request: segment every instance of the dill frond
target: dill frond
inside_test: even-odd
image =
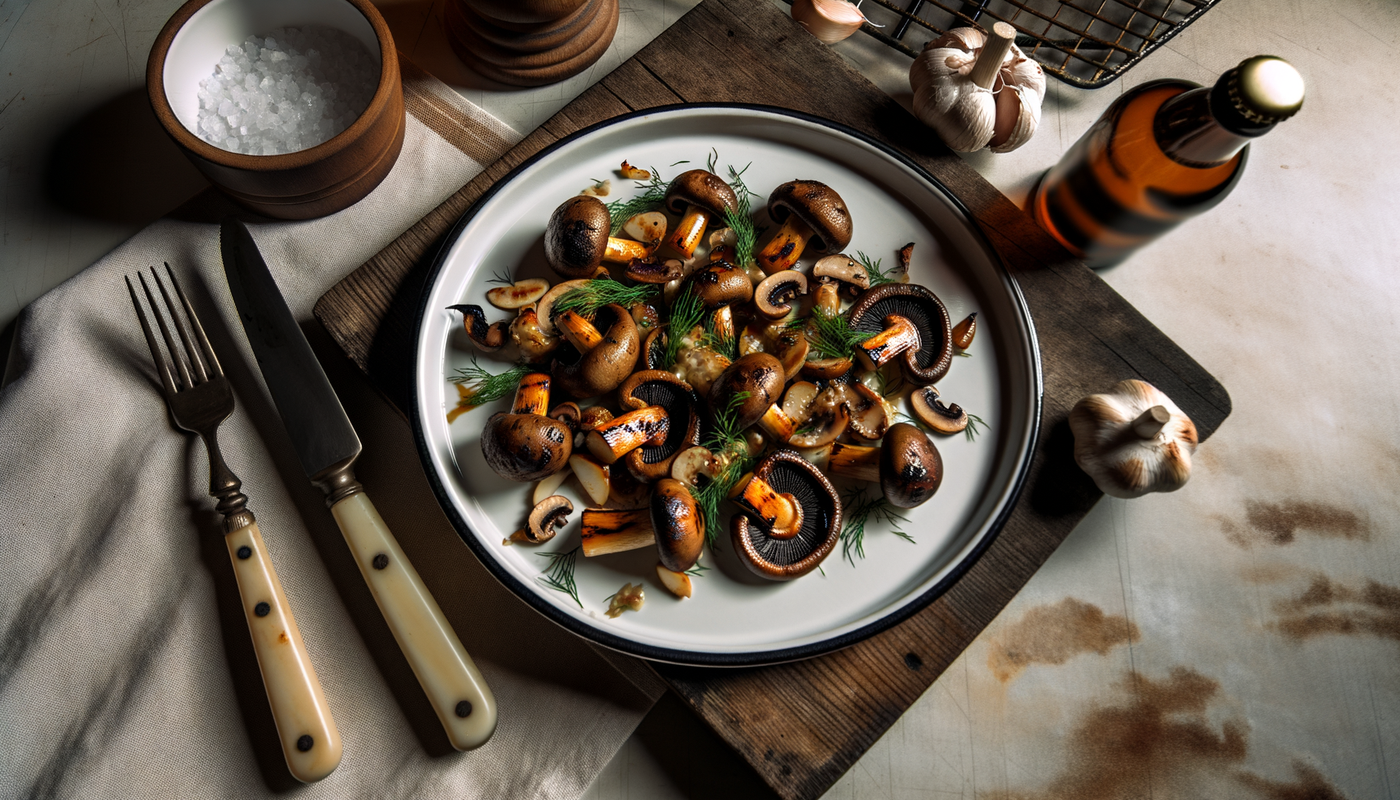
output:
[[[471,366],[457,369],[457,375],[449,380],[457,384],[476,384],[471,387],[469,395],[463,397],[460,406],[477,406],[506,397],[515,391],[521,379],[532,370],[527,364],[517,364],[505,372],[497,374],[492,374],[478,364],[473,353]]]
[[[574,576],[578,555],[581,550],[581,544],[570,551],[563,552],[535,553],[539,556],[550,560],[544,575],[537,577],[545,586],[570,596],[582,610],[582,606]]]
[[[818,307],[814,307],[812,316],[806,320],[800,320],[789,323],[800,326],[805,325],[807,338],[810,348],[809,358],[851,358],[855,345],[871,337],[875,333],[855,331],[850,328],[848,319],[842,314],[830,314]]]
[[[727,358],[732,362],[738,359],[738,349],[739,343],[737,335],[725,335],[717,329],[716,316],[710,315],[705,322],[704,334],[702,340],[704,345]]]
[[[890,277],[889,273],[881,268],[882,259],[871,260],[863,251],[857,251],[857,259],[864,269],[869,279],[870,286],[873,287],[884,284],[896,283],[897,279]]]
[[[717,455],[724,453],[737,445],[742,445],[744,429],[738,423],[738,410],[751,395],[746,390],[735,393],[728,398],[724,407],[714,412],[712,429],[704,442],[705,446]]]
[[[964,431],[966,438],[970,441],[975,441],[977,436],[983,431],[978,430],[979,425],[983,430],[990,427],[981,417],[968,413],[968,424]]]
[[[762,231],[756,228],[751,217],[751,206],[750,197],[760,197],[748,188],[744,182],[742,177],[752,163],[737,171],[732,166],[728,166],[729,182],[737,197],[737,206],[734,210],[726,209],[724,214],[726,225],[736,232],[735,255],[736,266],[747,267],[754,263],[754,254],[757,238]]]
[[[658,286],[646,284],[627,285],[608,277],[593,279],[580,288],[573,289],[561,296],[554,306],[553,312],[555,316],[571,309],[585,318],[592,318],[600,308],[615,303],[627,308],[638,302],[645,302],[657,296],[659,292]]]
[[[690,287],[686,286],[676,297],[670,309],[667,325],[666,347],[663,356],[663,363],[669,366],[674,365],[682,347],[682,341],[689,332],[704,321],[705,311],[704,305]]]
[[[508,270],[498,270],[493,272],[492,276],[486,283],[500,284],[509,286],[515,283]]]
[[[900,529],[900,523],[908,521],[906,517],[895,512],[894,508],[883,495],[869,499],[866,487],[862,486],[852,489],[843,496],[843,516],[846,520],[840,535],[843,557],[855,567],[855,557],[865,558],[863,544],[867,523],[872,520],[889,523],[895,535],[911,543],[916,542],[908,533]]]
[[[648,181],[635,181],[635,187],[642,190],[641,194],[626,200],[620,199],[606,204],[609,213],[611,224],[610,234],[615,236],[629,218],[637,214],[658,209],[664,202],[669,182],[661,179],[658,170],[654,167],[650,167],[651,177]]]
[[[752,468],[756,459],[746,454],[740,455],[736,454],[715,477],[693,492],[696,503],[704,519],[706,539],[712,551],[718,551],[718,543],[722,526],[720,519],[720,507],[739,479]]]
[[[697,562],[690,570],[686,570],[684,574],[694,577],[703,577],[702,573],[710,570],[710,568],[701,564]]]
[[[688,160],[679,160],[681,161],[674,162],[669,166],[675,166],[681,164],[687,164],[691,162]]]

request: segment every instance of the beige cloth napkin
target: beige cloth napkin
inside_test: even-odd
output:
[[[122,277],[167,260],[182,280],[235,387],[239,407],[219,431],[226,459],[244,484],[344,739],[344,760],[331,776],[297,794],[301,797],[569,798],[582,794],[660,693],[642,670],[625,677],[603,655],[538,615],[492,580],[448,525],[426,483],[407,426],[374,394],[310,316],[314,300],[512,146],[519,136],[405,61],[407,132],[402,155],[386,181],[356,207],[324,219],[291,224],[246,218],[295,315],[303,321],[364,443],[359,477],[476,660],[498,699],[500,725],[488,745],[467,754],[453,752],[366,588],[317,490],[307,483],[265,390],[228,294],[219,253],[217,220],[231,208],[211,192],[143,231],[82,273],[35,301],[21,316],[6,386],[0,389],[0,797],[154,798],[264,797],[296,788],[283,762],[211,497],[204,446],[172,426]]]

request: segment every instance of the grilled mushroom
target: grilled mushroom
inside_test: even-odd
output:
[[[920,346],[903,351],[896,359],[907,380],[918,386],[927,386],[937,382],[947,373],[952,361],[951,325],[946,307],[931,291],[919,285],[890,283],[874,287],[863,293],[847,313],[850,330],[875,334],[884,330],[887,318],[895,314],[908,320],[917,332]]]
[[[687,278],[686,283],[706,307],[712,309],[735,303],[745,303],[753,297],[753,285],[746,272],[725,261],[714,261],[697,270]]]
[[[564,316],[569,318],[569,326],[563,330],[580,354],[577,359],[571,362],[557,356],[553,364],[552,373],[563,390],[578,399],[596,397],[613,390],[622,383],[633,370],[640,350],[640,336],[630,314],[618,304],[611,304],[600,309],[595,320],[607,322],[606,333],[599,333],[592,324],[585,327],[581,324],[582,318],[572,312],[565,312],[558,321],[564,325]]]
[[[536,278],[530,278],[517,281],[513,284],[494,288],[487,292],[487,298],[490,303],[498,308],[509,310],[516,310],[537,302],[546,292],[550,288],[547,280]]]
[[[526,482],[538,480],[563,468],[572,452],[572,433],[564,422],[545,416],[550,392],[550,375],[532,372],[521,379],[511,413],[499,412],[489,418],[482,433],[481,445],[486,461],[498,474],[511,480]]]
[[[625,461],[628,472],[640,481],[652,482],[669,475],[677,455],[685,449],[699,444],[701,436],[701,408],[699,398],[689,384],[662,370],[643,370],[633,374],[618,389],[619,401],[624,408],[635,409],[655,406],[664,409],[670,421],[665,438],[659,443],[646,443],[626,454]]]
[[[524,358],[531,363],[538,363],[559,346],[559,336],[547,334],[543,331],[537,311],[534,307],[528,306],[522,309],[510,325],[510,336]]]
[[[462,312],[466,334],[478,348],[486,352],[496,352],[507,342],[509,323],[504,320],[488,324],[485,319],[484,310],[478,305],[470,304],[449,305],[450,310]]]
[[[609,465],[647,443],[660,443],[666,440],[670,424],[670,419],[665,409],[658,406],[646,406],[622,414],[588,432],[586,440],[589,451],[602,463]]]
[[[825,184],[810,180],[796,180],[781,185],[774,190],[768,199],[768,214],[781,227],[763,248],[756,260],[768,275],[790,268],[798,261],[809,242],[814,252],[825,253],[839,251],[849,243],[853,232],[850,214],[839,194]]]
[[[552,337],[560,336],[561,332],[555,323],[554,307],[558,300],[573,290],[586,287],[590,279],[576,279],[558,283],[545,293],[537,305],[538,324],[543,334]]]
[[[735,423],[738,428],[743,429],[755,424],[780,398],[783,390],[785,374],[781,363],[773,356],[763,353],[753,353],[739,358],[728,367],[714,383],[709,392],[709,401],[712,410],[726,408],[740,392],[746,395],[737,408]]]
[[[816,467],[791,450],[779,450],[762,459],[754,470],[754,480],[761,480],[777,497],[787,496],[800,510],[800,526],[789,536],[774,536],[769,523],[751,518],[748,513],[735,514],[731,520],[731,538],[736,552],[748,568],[759,576],[774,580],[788,580],[802,576],[815,569],[835,548],[841,528],[841,505],[835,489]]]
[[[936,432],[944,434],[955,434],[967,428],[969,421],[967,413],[957,404],[946,405],[941,401],[939,392],[934,386],[927,386],[914,391],[910,398],[910,403],[916,417]]]
[[[754,305],[759,313],[770,320],[780,319],[791,313],[793,300],[807,293],[808,284],[806,276],[794,270],[783,270],[774,273],[762,281],[754,291]]]
[[[971,344],[976,332],[976,324],[977,312],[973,312],[956,325],[952,331],[953,345],[960,350],[966,350]]]
[[[635,259],[645,259],[651,254],[651,247],[641,242],[610,237],[611,221],[606,205],[595,197],[576,196],[568,199],[555,209],[547,224],[544,243],[546,259],[558,274],[567,278],[581,279],[594,276],[603,261],[626,264]]]
[[[943,475],[943,464],[938,450],[920,428],[906,423],[896,423],[886,434],[880,450],[880,484],[885,497],[891,504],[901,508],[912,508],[921,504],[933,496],[940,486]]]
[[[885,318],[883,330],[857,344],[854,348],[854,354],[863,369],[870,372],[877,370],[900,354],[912,349],[917,350],[921,344],[918,331],[908,319],[897,314],[891,314]]]
[[[654,485],[650,507],[650,515],[660,562],[669,570],[681,573],[692,568],[699,559],[705,539],[704,516],[698,509],[695,499],[686,485],[675,479],[663,478]]]
[[[573,504],[563,495],[551,495],[535,505],[528,517],[527,527],[522,531],[524,540],[536,544],[550,541],[568,521],[568,516],[573,510]]]
[[[706,170],[697,169],[681,173],[669,185],[665,202],[668,209],[674,213],[683,215],[680,222],[666,241],[687,260],[692,257],[706,227],[712,219],[722,219],[726,211],[737,209],[737,198],[732,188],[718,176]]]

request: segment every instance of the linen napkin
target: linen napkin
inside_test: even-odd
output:
[[[344,212],[309,222],[268,222],[243,213],[294,314],[302,320],[365,445],[357,474],[483,672],[499,703],[499,725],[492,741],[470,753],[453,752],[353,563],[319,492],[306,481],[247,345],[223,276],[217,222],[234,208],[211,190],[143,231],[80,274],[35,301],[21,316],[0,405],[0,797],[265,797],[296,789],[282,758],[209,488],[204,444],[173,426],[122,278],[167,260],[179,276],[236,391],[238,409],[218,430],[226,460],[243,482],[343,738],[344,760],[327,779],[298,791],[301,797],[569,798],[582,793],[651,706],[661,688],[640,669],[624,677],[606,656],[536,614],[493,580],[456,536],[427,487],[407,425],[373,394],[310,316],[315,299],[502,154],[521,137],[403,59],[407,128],[403,152],[388,178],[367,198]]]

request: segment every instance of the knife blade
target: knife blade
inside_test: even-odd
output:
[[[327,495],[327,503],[383,615],[455,748],[465,750],[480,746],[490,738],[496,725],[496,705],[493,695],[447,619],[353,474],[353,465],[361,450],[360,441],[245,224],[229,217],[222,222],[220,242],[226,277],[240,318],[270,392],[308,478]]]

